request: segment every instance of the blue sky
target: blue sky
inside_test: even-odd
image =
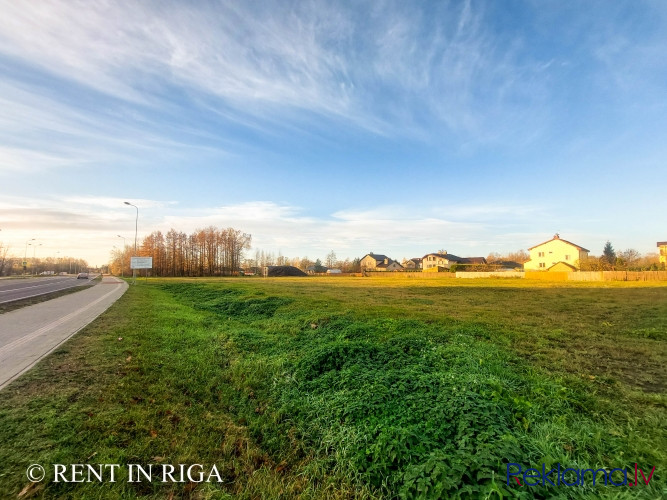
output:
[[[102,264],[122,236],[134,237],[134,209],[122,204],[126,199],[140,207],[139,236],[172,227],[187,232],[210,225],[239,228],[252,234],[254,247],[290,256],[324,257],[331,249],[340,257],[360,257],[369,251],[410,258],[440,249],[467,256],[526,249],[556,233],[599,254],[607,238],[618,250],[630,248],[653,253],[656,241],[667,239],[667,169],[667,3],[659,1],[578,2],[574,1],[382,2],[289,1],[182,2],[20,2],[0,0],[0,240],[20,255],[28,239],[37,238],[41,255],[74,254]]]

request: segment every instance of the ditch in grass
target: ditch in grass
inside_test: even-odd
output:
[[[223,472],[224,484],[47,484],[28,488],[27,493],[84,498],[146,495],[161,498],[172,492],[177,496],[262,498],[447,498],[455,496],[486,497],[600,497],[630,494],[618,488],[601,486],[560,489],[505,485],[505,465],[510,462],[533,466],[561,464],[579,468],[657,466],[650,487],[633,488],[632,497],[657,498],[664,487],[665,447],[664,392],[649,394],[617,381],[599,383],[570,374],[567,369],[548,372],[541,364],[530,361],[507,340],[514,335],[504,325],[426,314],[418,300],[414,308],[355,301],[336,287],[322,291],[322,285],[267,282],[250,285],[232,280],[204,283],[161,281],[131,288],[109,312],[0,395],[0,461],[8,465],[0,477],[0,493],[15,495],[26,486],[24,471],[29,463],[216,464]],[[381,290],[389,296],[439,301],[427,293],[411,289]],[[480,294],[458,290],[463,301],[476,302]],[[376,295],[377,290],[355,284],[356,293]],[[516,329],[530,331],[520,320]],[[581,321],[597,322],[583,314]]]

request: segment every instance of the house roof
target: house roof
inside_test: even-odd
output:
[[[515,261],[492,261],[494,262],[488,263],[493,266],[497,266],[507,268],[520,268],[524,265]]]
[[[384,263],[384,261],[376,266],[376,267],[381,268],[389,267],[390,265],[395,264],[399,266],[399,267],[403,267],[399,262],[389,259],[387,264]]]
[[[442,259],[454,262],[462,262],[464,259],[455,255],[447,253],[448,254],[436,253],[430,253],[425,255],[422,259],[423,260],[427,258],[429,256],[435,256]]]
[[[447,260],[447,261],[462,264],[487,264],[485,257],[459,257],[455,255],[447,253],[448,254],[436,253],[431,253],[425,255],[421,260],[425,259],[429,256],[435,256]]]
[[[570,264],[563,261],[560,261],[547,268],[547,272],[548,271],[556,266],[561,265],[561,264],[566,266],[570,268],[574,271],[576,271],[576,268]]]
[[[551,239],[546,241],[532,247],[528,248],[529,251],[540,246],[555,240],[559,240],[576,248],[582,251],[589,252],[589,250],[584,248],[564,239],[560,238],[558,234],[557,234]]]
[[[663,246],[667,246],[667,241],[662,241],[664,242],[657,242],[657,245],[658,247]]]
[[[463,258],[463,263],[476,264],[486,264],[486,259],[483,257],[470,257],[468,258]]]
[[[371,253],[366,254],[361,260],[366,257],[369,256],[373,258],[377,261],[383,261],[386,259],[392,260],[385,255],[381,254],[375,254],[371,252]]]
[[[410,259],[410,260],[416,263],[418,263],[422,261],[422,259],[420,258],[414,258]]]

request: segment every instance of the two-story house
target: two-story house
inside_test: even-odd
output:
[[[657,246],[659,249],[659,262],[664,265],[667,266],[667,241],[662,241],[664,242],[657,242]]]
[[[482,257],[473,257],[467,258],[461,257],[445,252],[439,252],[437,253],[432,253],[425,255],[422,259],[422,270],[426,272],[441,270],[449,270],[453,264],[473,265],[486,264],[486,259]]]
[[[412,270],[421,269],[422,262],[422,258],[413,258],[404,262],[404,268]]]
[[[566,240],[560,238],[558,233],[552,239],[529,248],[530,260],[524,263],[524,270],[529,271],[537,270],[568,271],[573,271],[579,268],[581,262],[587,259],[589,250]]]
[[[371,252],[371,253],[365,255],[360,261],[361,271],[400,271],[404,269],[402,265],[396,261],[387,257],[386,255],[380,254],[375,254]]]

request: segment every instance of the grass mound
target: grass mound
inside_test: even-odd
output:
[[[306,273],[296,267],[292,266],[269,266],[268,271],[268,277],[301,277],[308,276]]]
[[[160,280],[132,288],[105,314],[0,394],[0,496],[10,498],[27,488],[27,496],[82,498],[392,498],[659,498],[664,495],[667,441],[664,387],[657,374],[664,373],[664,339],[636,335],[638,331],[664,331],[666,289],[608,289],[526,290],[513,283],[504,288],[443,287],[424,282],[405,286],[317,278],[306,280],[220,280],[203,282]],[[100,484],[28,483],[24,472],[30,463],[216,464],[225,478],[222,484],[126,482]],[[508,462],[530,467],[633,468],[636,461],[647,473],[656,466],[650,485],[625,489],[602,484],[567,487],[505,485],[505,473]],[[606,374],[605,362],[621,368],[641,355],[649,391]],[[611,341],[626,348],[606,350]],[[583,372],[578,361],[589,359]]]

